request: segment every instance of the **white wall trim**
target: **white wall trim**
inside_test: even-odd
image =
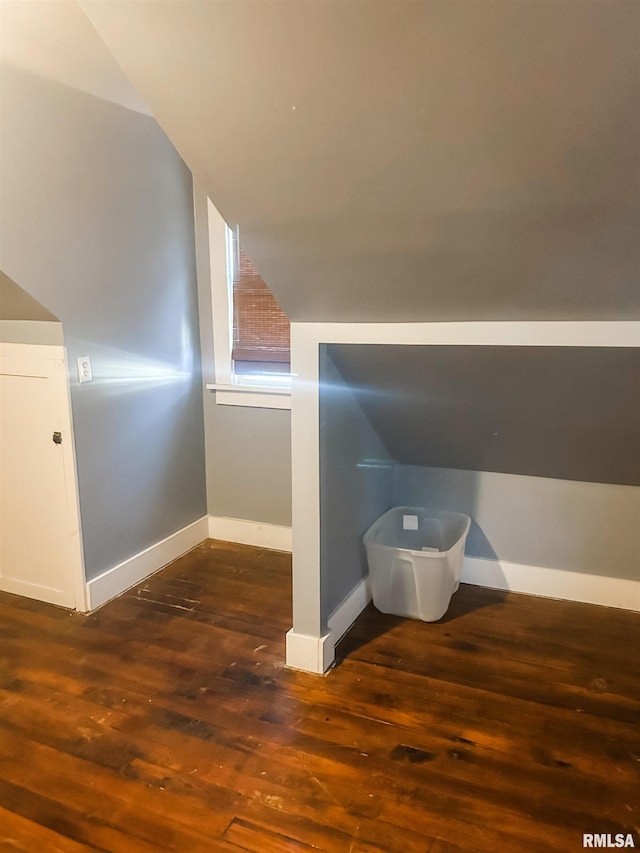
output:
[[[291,368],[293,376],[291,426],[292,479],[293,603],[293,630],[301,634],[320,637],[325,629],[322,621],[320,551],[320,438],[319,415],[319,332],[310,331],[306,323],[291,322]]]
[[[640,611],[640,581],[608,577],[563,569],[534,566],[466,556],[464,560],[461,578],[462,582],[496,589],[631,610]]]
[[[65,349],[65,358],[58,363],[56,371],[60,397],[65,399],[66,405],[62,404],[62,428],[68,435],[68,442],[63,444],[63,463],[68,516],[72,524],[71,539],[71,560],[73,575],[75,609],[83,613],[88,609],[85,578],[84,553],[77,473],[76,447],[73,420],[73,416],[68,375],[68,362]]]
[[[256,388],[251,386],[235,385],[224,385],[215,383],[205,384],[205,389],[216,393],[216,404],[224,405],[291,410],[291,388],[283,389]]]
[[[233,327],[232,306],[229,283],[232,277],[229,260],[231,256],[230,233],[227,224],[211,200],[207,196],[207,217],[211,303],[211,320],[213,336],[215,382],[206,385],[206,389],[215,392],[216,404],[220,405],[278,409],[291,409],[290,389],[255,388],[252,384],[243,385],[242,380],[234,374],[232,354]]]
[[[293,628],[286,634],[286,667],[303,670],[319,674],[325,673],[333,664],[335,657],[335,648],[340,639],[344,636],[360,614],[371,600],[371,588],[369,576],[363,578],[334,610],[328,620],[328,632],[319,637],[298,633]]]
[[[87,606],[89,610],[94,610],[146,578],[208,538],[208,518],[205,516],[106,571],[86,584]]]
[[[574,347],[582,346],[597,347],[640,347],[640,321],[466,321],[460,322],[377,323],[291,323],[299,328],[299,333],[309,343],[381,344],[438,345],[549,346]]]
[[[231,349],[232,331],[228,279],[227,224],[208,197],[207,200],[207,215],[210,283],[212,298],[212,317],[215,375],[216,384],[232,384],[232,368]]]
[[[323,675],[333,664],[335,657],[335,645],[333,636],[330,632],[319,637],[297,633],[293,628],[286,634],[286,667]]]
[[[328,628],[335,646],[346,633],[372,599],[371,584],[368,574],[343,600],[334,610],[328,620]]]
[[[292,547],[292,536],[291,527],[271,524],[244,519],[213,516],[208,517],[208,534],[210,538],[282,551],[291,553]]]
[[[59,606],[68,609],[73,606],[69,599],[69,591],[46,587],[40,584],[36,585],[19,579],[7,577],[2,577],[0,584],[0,590],[13,594]]]

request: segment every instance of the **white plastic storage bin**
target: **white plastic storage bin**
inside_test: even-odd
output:
[[[374,604],[381,612],[436,622],[446,613],[452,595],[458,588],[461,573],[465,543],[471,520],[466,514],[442,510],[411,507],[396,507],[387,511],[369,528],[364,537],[371,580]]]

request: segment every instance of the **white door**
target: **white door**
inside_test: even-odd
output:
[[[64,354],[63,347],[0,344],[0,589],[63,606],[84,609],[81,590],[83,578],[73,444]]]

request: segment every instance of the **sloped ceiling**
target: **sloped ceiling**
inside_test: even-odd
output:
[[[228,222],[240,225],[244,245],[291,319],[346,321],[492,319],[626,319],[638,315],[640,128],[639,4],[633,0],[413,0],[240,0],[143,2],[86,0],[82,8]]]
[[[77,4],[71,0],[28,0],[0,0],[0,56],[3,64],[60,83],[144,114],[150,114],[150,108],[136,91]]]
[[[8,276],[0,270],[0,320],[19,320],[57,322],[58,318],[33,297],[19,286]]]

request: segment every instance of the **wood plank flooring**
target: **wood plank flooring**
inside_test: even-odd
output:
[[[339,647],[338,664],[326,678],[284,669],[284,636],[291,624],[289,555],[209,540],[121,598],[88,616],[0,593],[0,850],[34,853],[100,851],[111,853],[324,851],[328,853],[538,853],[583,850],[583,833],[630,834],[640,848],[640,614],[461,586],[444,620],[431,624],[385,616],[369,606]]]

